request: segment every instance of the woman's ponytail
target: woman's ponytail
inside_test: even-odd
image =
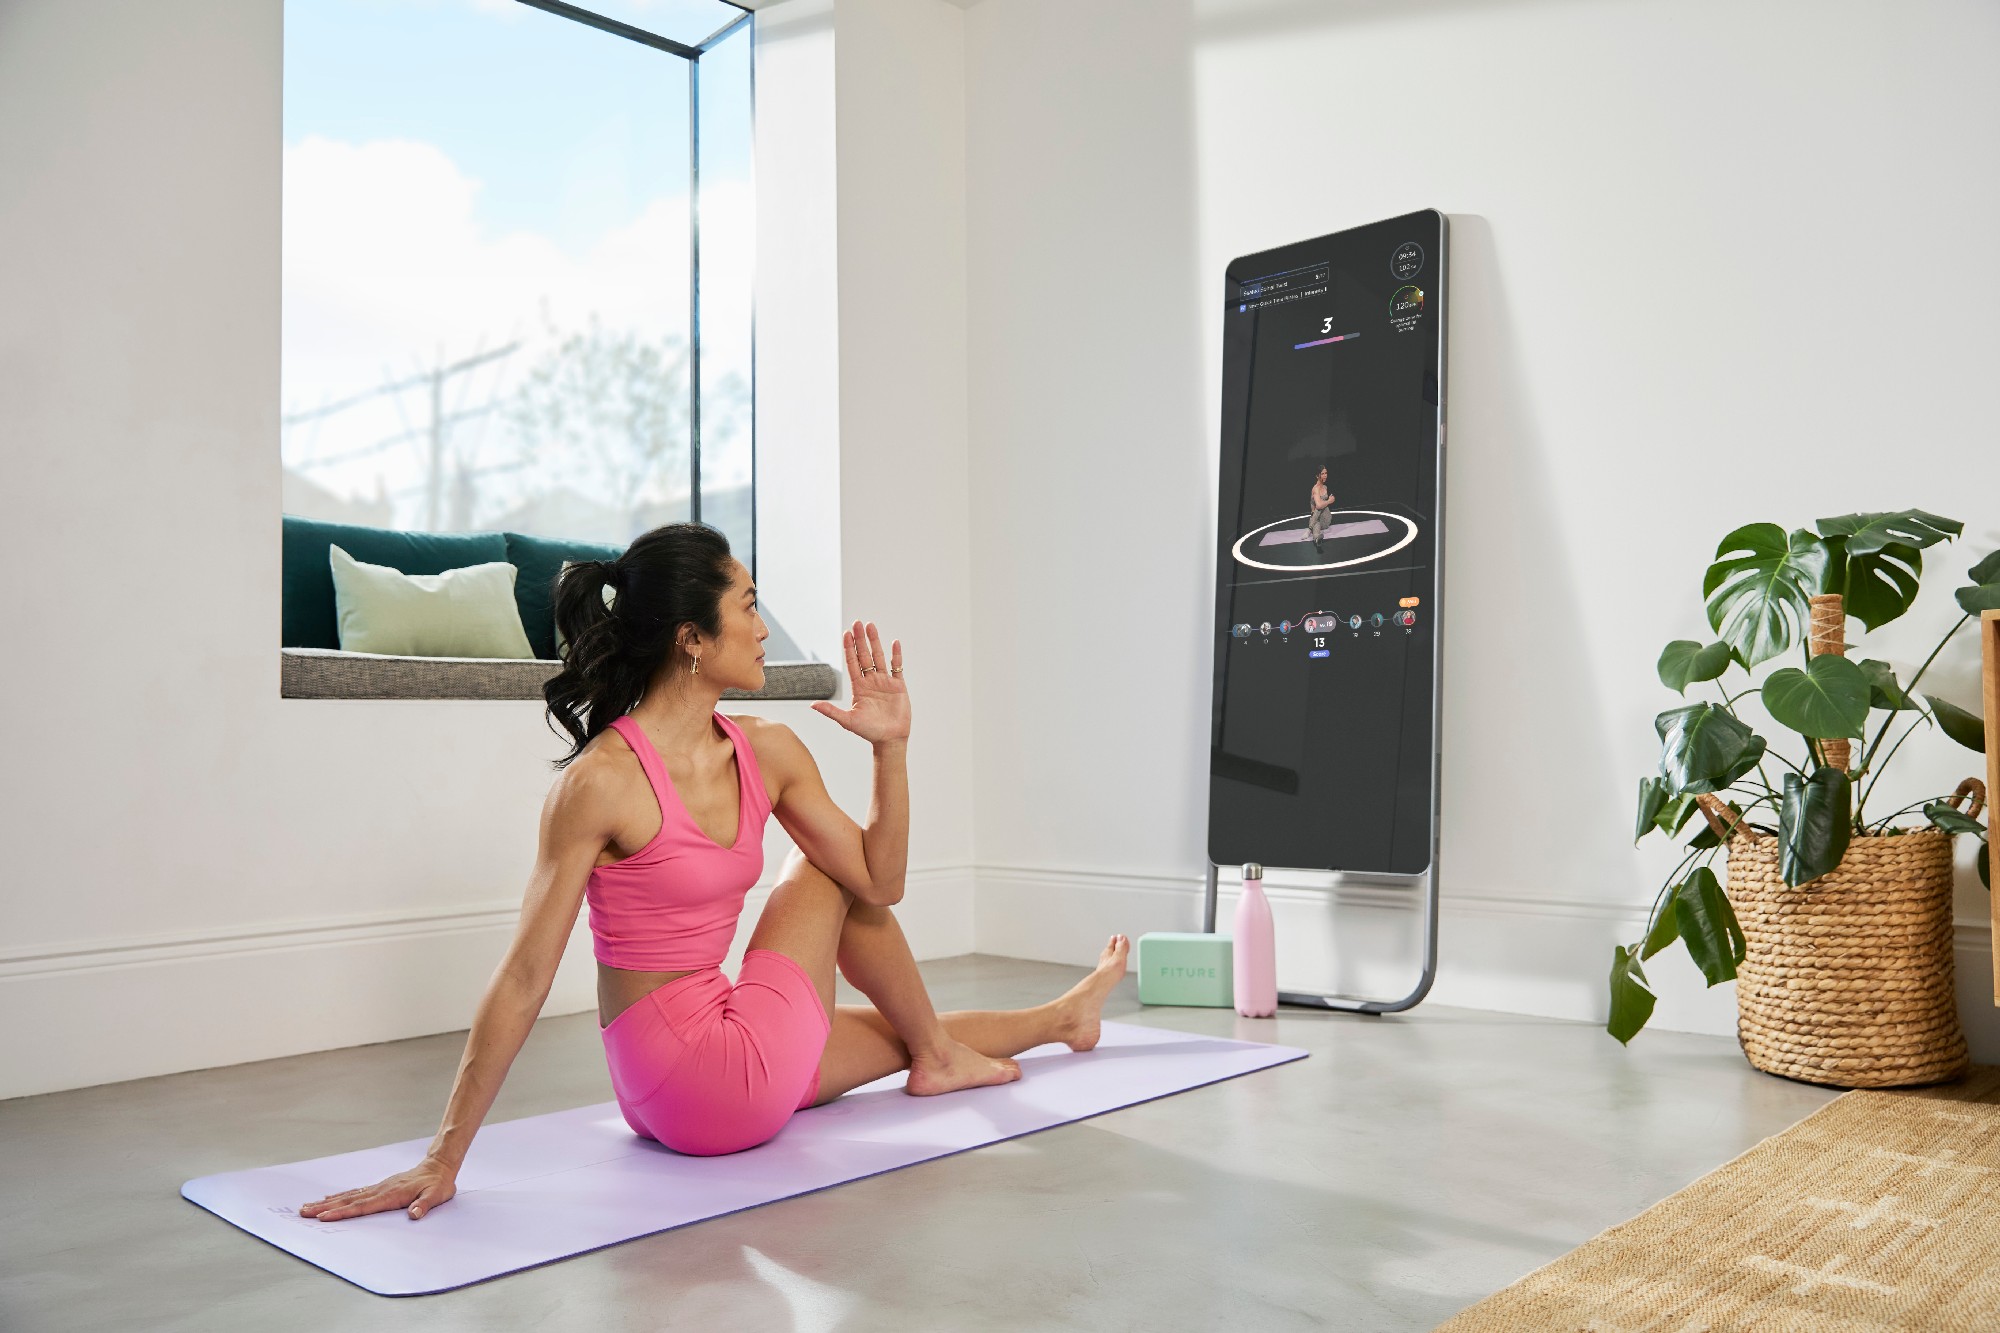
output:
[[[565,566],[556,582],[554,616],[562,648],[563,669],[543,686],[549,719],[571,742],[570,752],[555,762],[559,768],[572,761],[592,738],[635,707],[674,653],[672,635],[681,623],[693,622],[705,635],[720,634],[719,602],[731,584],[731,554],[726,537],[704,524],[681,522],[659,527],[641,536],[616,560],[575,562]]]

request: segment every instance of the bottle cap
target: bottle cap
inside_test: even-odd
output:
[[[1263,876],[1263,868],[1261,864],[1255,863],[1246,863],[1243,867],[1242,875],[1245,880],[1260,880]]]

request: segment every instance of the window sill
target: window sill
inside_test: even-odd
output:
[[[281,693],[284,698],[321,699],[396,699],[543,700],[543,684],[560,670],[559,662],[533,659],[432,658],[368,654],[305,648],[281,648]],[[724,700],[833,700],[839,683],[835,667],[821,662],[766,662],[766,685],[758,691],[724,690]]]

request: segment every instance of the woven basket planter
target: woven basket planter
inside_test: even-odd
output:
[[[1851,1088],[1897,1087],[1936,1083],[1963,1076],[1970,1064],[1955,999],[1952,906],[1953,864],[1951,835],[1932,828],[1854,837],[1841,864],[1832,872],[1796,888],[1783,883],[1778,839],[1745,827],[1729,843],[1726,889],[1746,938],[1747,956],[1738,970],[1739,1039],[1748,1061],[1759,1070],[1817,1084]]]

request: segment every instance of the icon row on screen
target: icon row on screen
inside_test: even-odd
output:
[[[1365,628],[1380,629],[1390,624],[1412,629],[1417,622],[1417,611],[1406,608],[1392,613],[1315,614],[1300,621],[1263,622],[1259,624],[1239,623],[1232,627],[1232,638],[1246,639],[1256,635],[1268,636],[1275,632],[1284,636],[1296,631],[1312,634],[1333,632],[1343,629],[1357,631]]]

